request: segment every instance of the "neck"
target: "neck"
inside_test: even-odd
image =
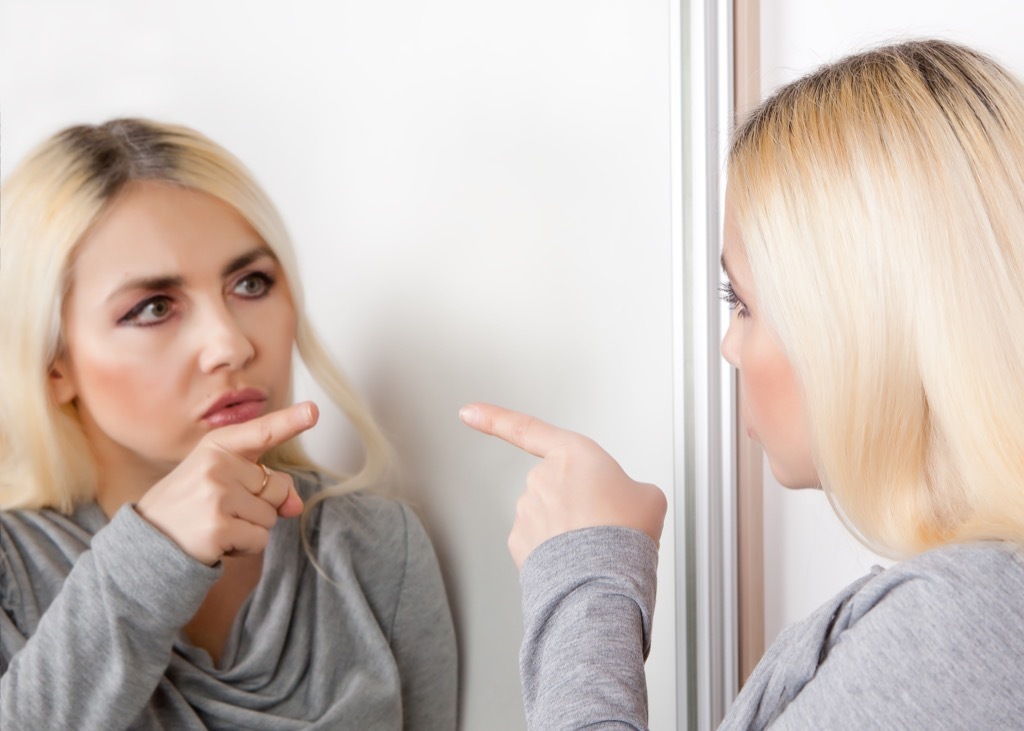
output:
[[[110,465],[101,464],[98,470],[97,480],[96,500],[107,517],[111,518],[123,505],[136,502],[155,484],[171,470],[157,470],[151,465],[132,465],[118,464],[113,470]]]

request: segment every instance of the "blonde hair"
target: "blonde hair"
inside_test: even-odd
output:
[[[985,538],[1024,541],[1024,85],[987,56],[953,43],[926,39],[887,46],[843,59],[785,87],[762,104],[736,131],[729,157],[729,190],[760,303],[803,387],[817,472],[837,511],[876,550],[900,557],[946,543]]]
[[[0,505],[0,509],[32,509],[48,507],[70,513],[76,503],[95,497],[96,475],[90,452],[73,404],[59,408],[49,386],[49,370],[63,347],[61,329],[63,302],[70,286],[71,268],[78,242],[115,198],[131,181],[157,180],[208,193],[236,208],[275,253],[288,282],[297,315],[296,348],[311,374],[349,418],[363,442],[366,458],[360,471],[307,503],[307,510],[325,496],[379,484],[392,469],[392,449],[367,408],[329,358],[305,315],[295,254],[285,227],[273,204],[240,161],[211,140],[189,128],[138,119],[120,119],[96,126],[76,126],[63,130],[44,142],[8,177],[0,191],[0,314]],[[294,439],[269,452],[263,460],[271,467],[318,469]]]

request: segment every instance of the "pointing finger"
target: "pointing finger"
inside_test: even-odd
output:
[[[264,453],[305,431],[316,424],[319,416],[317,406],[311,402],[303,402],[264,415],[240,424],[223,427],[210,433],[207,437],[222,448],[254,462],[259,460]]]
[[[535,456],[543,458],[554,448],[562,444],[575,435],[571,432],[556,427],[531,416],[489,404],[476,403],[467,405],[460,410],[460,417],[466,425],[483,433],[498,437],[515,446]]]

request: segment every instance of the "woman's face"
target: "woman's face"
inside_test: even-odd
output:
[[[783,485],[790,487],[819,486],[819,481],[811,454],[809,432],[801,391],[794,371],[759,309],[752,275],[731,206],[727,199],[723,242],[722,263],[729,280],[726,295],[733,311],[729,327],[721,345],[722,356],[738,370],[743,402],[743,419],[749,436],[763,446],[775,478]]]
[[[80,244],[72,268],[72,283],[63,312],[66,350],[50,372],[54,393],[60,403],[74,402],[99,465],[102,482],[127,478],[153,483],[180,462],[207,432],[224,425],[245,421],[284,406],[289,393],[296,314],[282,271],[274,255],[248,223],[231,207],[208,194],[150,181],[133,183],[121,193]]]

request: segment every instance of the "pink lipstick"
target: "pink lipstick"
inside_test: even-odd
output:
[[[215,428],[248,421],[261,415],[267,399],[265,392],[255,388],[247,388],[237,391],[229,392],[217,399],[201,417],[204,422]]]

